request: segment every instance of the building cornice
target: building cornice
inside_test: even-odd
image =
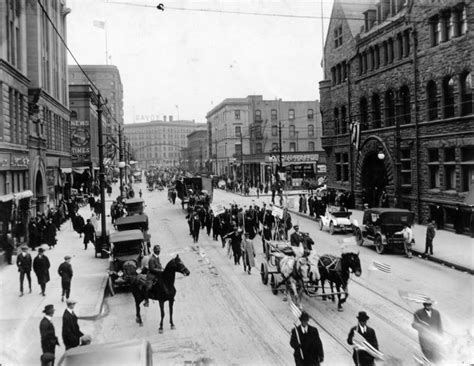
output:
[[[70,109],[62,104],[43,89],[39,88],[30,88],[30,91],[37,92],[39,91],[40,95],[40,98],[44,99],[47,102],[52,105],[66,114],[70,115]]]
[[[0,59],[0,68],[9,74],[14,78],[22,83],[27,87],[29,86],[30,80],[29,78],[28,78],[4,59]]]

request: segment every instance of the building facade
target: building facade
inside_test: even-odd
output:
[[[182,149],[187,147],[187,136],[198,128],[203,125],[193,121],[179,120],[174,122],[171,115],[168,121],[153,121],[141,123],[127,124],[124,125],[124,142],[129,144],[134,153],[134,157],[137,162],[137,168],[144,169],[148,169],[154,166],[158,166],[178,167],[182,162],[183,158],[181,152]]]
[[[208,173],[210,165],[209,162],[208,145],[208,134],[207,127],[203,124],[202,128],[199,129],[191,133],[187,136],[187,147],[183,149],[183,153],[184,165],[185,169],[196,174]]]
[[[300,186],[303,180],[311,180],[325,174],[325,154],[321,147],[321,119],[318,101],[298,101],[264,100],[262,96],[255,95],[244,98],[226,99],[207,114],[209,141],[209,148],[212,152],[211,159],[215,162],[214,169],[215,174],[249,182],[253,185],[261,184],[272,184],[281,157],[281,172],[286,174],[293,186]]]
[[[438,218],[447,229],[457,227],[458,231],[468,230],[473,202],[469,202],[474,180],[474,123],[472,90],[473,36],[469,27],[474,17],[474,8],[470,2],[446,1],[433,5],[431,1],[406,1],[388,0],[362,5],[335,2],[325,45],[325,80],[320,81],[321,108],[323,116],[323,145],[328,157],[329,185],[334,188],[353,192],[358,206],[367,203],[371,206],[380,206],[379,198],[383,190],[388,194],[390,206],[403,207],[415,212],[419,222],[425,222],[430,218]]]
[[[1,161],[0,174],[1,230],[21,231],[21,235],[14,234],[19,238],[25,234],[24,227],[30,215],[45,211],[48,204],[54,205],[62,196],[63,175],[61,169],[71,167],[69,136],[69,120],[66,61],[66,49],[59,37],[66,39],[66,17],[69,11],[64,1],[57,0],[44,3],[42,8],[36,0],[9,0],[0,2],[0,156]],[[17,230],[14,226],[23,227]],[[56,31],[50,21],[54,23]]]

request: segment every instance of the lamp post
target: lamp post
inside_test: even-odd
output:
[[[125,167],[125,163],[124,161],[120,161],[118,165],[119,166],[120,176],[120,196],[123,197],[123,168]],[[123,157],[122,158],[123,160]]]
[[[102,114],[102,110],[101,95],[99,91],[98,96],[97,112],[98,118],[98,130],[99,160],[99,177],[100,189],[101,211],[101,235],[102,243],[105,243],[107,234],[106,231],[106,225],[105,202],[105,183],[104,181],[105,175],[103,151],[104,144],[103,143],[103,137]]]

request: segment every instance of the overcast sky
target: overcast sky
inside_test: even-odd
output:
[[[124,89],[124,103],[125,123],[139,122],[148,117],[167,115],[204,123],[206,113],[225,98],[242,97],[253,94],[262,95],[266,99],[281,98],[285,100],[319,100],[318,82],[322,79],[322,36],[321,5],[322,1],[324,34],[326,34],[333,0],[291,0],[183,1],[163,2],[166,10],[162,11],[153,8],[160,2],[145,0],[128,0],[128,4],[116,4],[111,1],[123,3],[127,0],[68,0],[68,6],[73,10],[68,17],[68,45],[81,64],[105,64],[105,32],[107,36],[109,63],[118,66]],[[265,13],[316,17],[312,19],[293,17],[262,16],[222,13],[223,11]],[[93,25],[93,20],[106,21],[106,31]],[[221,12],[193,11],[187,9],[217,10]],[[70,58],[70,64],[75,62]]]

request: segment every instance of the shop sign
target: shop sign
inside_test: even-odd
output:
[[[317,173],[325,173],[327,172],[326,165],[318,165],[317,168]]]
[[[29,158],[22,156],[16,156],[12,155],[11,158],[11,163],[10,161],[11,168],[28,168],[29,166]]]
[[[86,120],[82,121],[76,121],[71,121],[71,152],[73,161],[78,161],[89,160],[90,156],[90,121]]]
[[[317,162],[319,159],[319,154],[283,154],[282,157],[282,162],[285,163],[296,163],[313,162]],[[271,160],[270,156],[266,156],[265,159],[266,162],[271,162]],[[275,162],[279,162],[279,158],[277,155],[277,160],[276,158]]]
[[[8,169],[10,166],[10,154],[0,154],[0,169]]]

